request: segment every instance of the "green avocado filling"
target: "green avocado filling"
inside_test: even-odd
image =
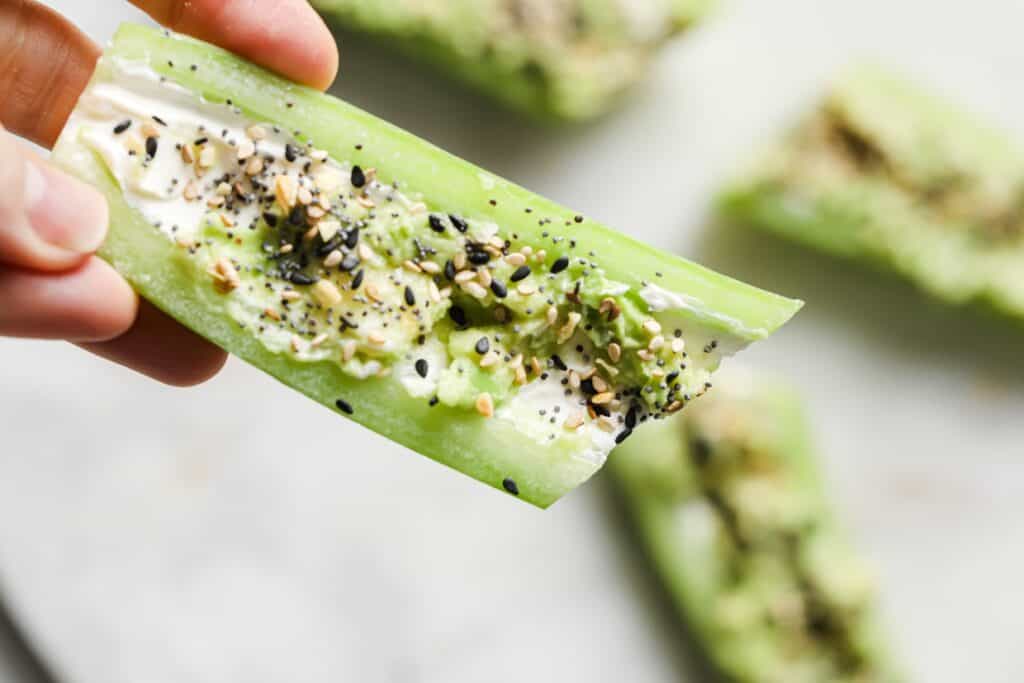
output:
[[[641,76],[653,51],[672,35],[699,19],[712,3],[706,0],[407,0],[398,3],[379,0],[314,0],[313,5],[341,28],[362,30],[395,40],[417,54],[425,56],[513,104],[538,112],[565,118],[584,118],[601,112],[611,98]]]
[[[751,395],[725,382],[715,394],[688,409],[683,416],[643,431],[638,438],[617,451],[610,465],[625,483],[640,524],[671,588],[675,586],[681,605],[715,662],[738,681],[894,681],[881,650],[874,615],[874,588],[870,574],[842,539],[827,507],[787,397],[773,396],[759,388]]]

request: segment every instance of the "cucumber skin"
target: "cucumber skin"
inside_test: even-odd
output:
[[[781,180],[757,162],[749,172],[726,185],[717,196],[717,213],[739,225],[763,231],[822,252],[900,276],[931,297],[954,306],[971,305],[1016,323],[1024,323],[1024,288],[1019,283],[1017,263],[1024,266],[1024,243],[986,245],[971,236],[969,223],[937,220],[911,203],[890,184],[869,176],[826,190],[793,186]],[[860,65],[841,77],[828,100],[835,106],[854,111],[864,125],[874,124],[886,147],[891,149],[907,173],[917,176],[927,173],[934,159],[898,133],[902,129],[926,131],[919,136],[939,138],[954,130],[961,134],[964,161],[981,178],[1024,176],[1024,155],[1009,137],[941,97],[921,89],[909,81],[873,65]],[[789,158],[793,153],[785,139],[775,144],[766,156]]]
[[[648,63],[660,45],[635,45],[634,50],[643,54],[635,74],[611,87],[601,79],[573,79],[546,69],[540,78],[529,75],[517,64],[504,64],[494,57],[466,54],[459,49],[459,26],[450,26],[447,33],[414,21],[404,23],[386,15],[394,9],[388,0],[368,0],[356,4],[334,0],[313,0],[311,4],[331,24],[341,30],[364,33],[418,62],[424,63],[507,107],[545,123],[577,123],[597,118],[615,107],[634,83],[641,79]],[[671,37],[701,21],[716,8],[719,0],[670,0],[669,7],[674,22]],[[457,0],[444,0],[454,5]]]
[[[306,363],[271,352],[229,318],[224,298],[197,275],[187,257],[125,202],[118,187],[89,149],[64,136],[54,149],[54,160],[67,170],[99,188],[107,197],[111,212],[111,231],[100,252],[146,299],[197,333],[333,410],[340,397],[356,408],[350,418],[389,438],[500,490],[505,477],[515,480],[522,499],[543,509],[589,478],[600,466],[574,455],[570,449],[525,442],[512,424],[411,398],[395,379],[359,380],[346,376],[335,362]],[[519,222],[525,204],[571,222],[573,214],[453,157],[407,133],[331,97],[280,78],[226,52],[197,40],[127,23],[120,28],[93,78],[103,78],[109,69],[104,60],[113,59],[142,63],[215,103],[230,99],[254,120],[274,122],[302,133],[337,159],[351,158],[381,169],[380,178],[389,183],[388,168],[400,166],[405,187],[425,189],[439,209],[492,220],[503,226]],[[576,228],[582,247],[634,254],[638,268],[664,269],[666,284],[687,285],[743,322],[742,329],[733,329],[707,311],[695,310],[692,316],[724,334],[739,334],[749,341],[766,336],[796,312],[801,304],[758,290],[652,249],[598,225]],[[540,228],[524,224],[517,233],[539,239]],[[623,280],[635,285],[636,276]]]
[[[725,679],[742,683],[752,683],[746,672],[758,669],[756,652],[737,651],[722,646],[713,624],[708,589],[700,583],[700,576],[709,572],[707,557],[699,557],[696,550],[680,543],[675,501],[668,501],[652,489],[652,484],[662,485],[663,481],[652,481],[652,473],[644,466],[653,456],[664,454],[686,457],[683,435],[687,414],[660,421],[614,451],[609,463],[607,476],[648,560],[672,601],[676,612],[704,656]],[[751,402],[771,418],[776,436],[773,447],[803,491],[822,504],[818,527],[824,533],[844,536],[844,531],[827,503],[824,482],[819,470],[806,415],[798,395],[784,383],[758,380]],[[897,671],[887,650],[883,630],[872,613],[861,625],[859,633],[870,649],[870,655],[887,683],[903,680],[902,673]]]

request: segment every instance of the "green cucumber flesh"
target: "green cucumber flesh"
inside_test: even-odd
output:
[[[871,573],[852,551],[827,502],[799,400],[787,387],[728,370],[717,382],[716,392],[676,418],[659,421],[616,450],[608,466],[645,550],[699,648],[726,677],[739,683],[845,681],[884,682],[897,680],[876,611]]]
[[[651,57],[668,38],[701,19],[713,7],[713,0],[573,0],[558,3],[547,0],[445,0],[427,3],[397,3],[384,0],[314,0],[312,4],[334,25],[343,30],[366,33],[436,67],[509,106],[541,118],[570,121],[591,118],[607,111],[648,70]]]
[[[590,477],[601,465],[610,440],[630,435],[622,425],[625,412],[672,413],[704,392],[721,356],[772,333],[799,309],[800,303],[769,294],[648,247],[487,173],[341,101],[281,79],[217,48],[167,32],[124,24],[103,57],[53,153],[57,163],[103,190],[111,206],[111,232],[100,252],[148,299],[188,327],[287,384],[379,433],[480,480],[544,508]]]
[[[1024,291],[1019,274],[1024,261],[1024,151],[1011,137],[952,103],[876,66],[855,68],[840,78],[821,106],[763,156],[749,172],[724,190],[719,203],[724,214],[746,224],[839,256],[851,258],[895,272],[937,298],[953,304],[982,303],[1016,319],[1024,318]]]

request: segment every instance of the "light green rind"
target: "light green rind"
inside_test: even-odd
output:
[[[576,36],[563,36],[562,43],[539,39],[529,33],[535,26],[495,26],[510,11],[511,5],[503,0],[442,0],[428,4],[395,2],[384,0],[313,0],[312,5],[340,30],[368,34],[420,62],[424,62],[508,106],[542,119],[577,121],[596,117],[613,107],[629,87],[644,76],[652,56],[670,37],[703,19],[715,7],[715,0],[670,0],[664,10],[669,14],[663,34],[645,41],[630,34],[629,22],[621,17],[622,5],[614,0],[577,0],[578,11],[591,19],[586,32]]]
[[[724,190],[718,199],[721,212],[727,217],[829,253],[874,265],[901,275],[929,294],[952,304],[980,303],[1013,318],[1024,319],[1024,239],[1018,236],[987,237],[984,233],[993,206],[1013,214],[1024,208],[1024,152],[1008,135],[902,78],[873,66],[854,69],[839,80],[820,110],[839,117],[884,154],[886,173],[835,173],[830,169],[820,170],[801,148],[806,123],[766,152],[752,170]],[[922,204],[914,192],[940,189],[952,179],[960,179],[966,198],[962,215],[942,214]]]
[[[615,255],[607,270],[631,285],[637,285],[636,271],[663,269],[665,285],[703,298],[707,305],[684,314],[691,321],[704,323],[712,331],[750,341],[768,335],[799,309],[799,303],[768,294],[654,250],[588,221],[577,227],[570,212],[453,157],[411,135],[335,99],[278,78],[223,51],[200,42],[138,26],[123,25],[105,57],[144,64],[215,103],[229,98],[253,120],[273,122],[313,140],[334,157],[377,168],[384,182],[400,176],[404,190],[421,193],[440,210],[514,227],[521,236],[541,238],[534,221],[523,222],[523,207],[570,222],[582,248]],[[591,476],[599,465],[576,455],[570,449],[539,445],[520,434],[510,423],[412,399],[395,379],[356,380],[344,374],[334,362],[309,363],[272,353],[230,319],[224,297],[196,275],[186,256],[124,201],[119,189],[87,146],[64,135],[53,156],[64,167],[103,190],[110,202],[113,227],[101,253],[151,302],[202,335],[330,408],[341,397],[357,408],[353,419],[385,436],[499,489],[505,477],[515,479],[522,498],[544,508]],[[95,79],[104,77],[102,61]]]
[[[762,626],[745,633],[726,632],[715,621],[724,587],[731,585],[723,573],[721,537],[705,543],[692,535],[684,541],[682,509],[687,505],[704,497],[692,457],[690,441],[702,417],[688,411],[637,432],[637,436],[614,451],[608,469],[643,548],[698,648],[726,679],[740,683],[823,683],[830,682],[889,683],[903,679],[893,666],[883,631],[873,607],[854,619],[851,632],[861,654],[871,665],[871,675],[860,678],[823,677],[821,670],[793,660],[782,677],[773,677],[772,666],[786,660],[777,640]],[[810,440],[806,420],[798,397],[784,385],[761,381],[750,394],[729,392],[727,380],[718,384],[723,391],[694,406],[695,411],[708,407],[708,401],[727,402],[741,431],[752,428],[754,440],[780,463],[800,506],[812,509],[814,524],[810,543],[836,551],[838,559],[851,558],[843,532],[828,503]],[[771,576],[764,576],[765,586],[772,586]]]

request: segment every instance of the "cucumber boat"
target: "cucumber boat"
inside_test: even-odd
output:
[[[714,6],[714,0],[399,0],[313,0],[312,5],[333,25],[347,31],[367,33],[485,93],[508,106],[541,118],[572,121],[592,118],[606,112],[648,71],[652,57],[669,39],[701,20]]]
[[[284,80],[217,48],[170,32],[124,24],[99,62],[53,153],[58,164],[104,191],[111,208],[111,232],[100,252],[144,297],[196,332],[326,406],[401,444],[538,506],[547,506],[591,476],[642,416],[674,413],[707,390],[721,357],[770,334],[798,310],[800,303],[761,291],[634,241],[452,156],[335,98]]]
[[[723,214],[740,222],[832,254],[864,262],[899,274],[935,298],[957,305],[975,302],[1018,320],[1024,317],[1024,150],[1010,136],[945,99],[877,66],[860,66],[841,76],[820,106],[754,163],[750,170],[726,188],[719,199]]]
[[[886,683],[900,679],[892,665],[877,617],[871,573],[852,551],[827,504],[799,401],[785,385],[757,380],[730,367],[717,382],[715,392],[675,419],[658,421],[615,451],[608,466],[645,551],[699,649],[726,679],[740,683]]]

